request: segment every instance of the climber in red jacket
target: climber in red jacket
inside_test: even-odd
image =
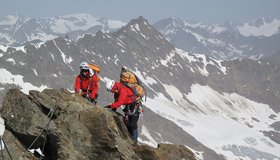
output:
[[[137,130],[138,128],[137,123],[139,118],[139,114],[141,113],[139,104],[137,103],[135,103],[135,96],[132,90],[123,84],[113,81],[108,81],[106,84],[106,89],[111,92],[114,93],[115,100],[116,101],[111,104],[105,107],[109,108],[116,109],[120,107],[122,105],[126,106],[125,107],[123,110],[125,114],[124,121],[132,138],[135,143],[137,143],[138,136],[138,132]]]
[[[75,84],[75,93],[80,95],[87,99],[96,104],[98,95],[98,78],[95,74],[91,76],[89,70],[88,65],[86,62],[82,62],[80,66],[80,74],[76,77]]]

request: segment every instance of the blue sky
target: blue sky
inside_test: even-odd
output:
[[[139,1],[133,0],[0,0],[1,8],[0,15],[5,15],[14,13],[18,13],[32,17],[48,17],[58,15],[62,15],[80,13],[89,13],[96,17],[105,17],[105,18],[121,20],[127,22],[133,18],[136,18],[140,16],[144,17],[153,23],[159,20],[173,16],[186,20],[192,20],[206,22],[219,23],[228,20],[237,23],[254,20],[260,17],[271,16],[280,19],[280,0],[137,0]]]

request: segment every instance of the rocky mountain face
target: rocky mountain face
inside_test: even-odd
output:
[[[80,38],[85,34],[95,34],[99,30],[106,32],[114,31],[118,29],[127,23],[116,20],[111,20],[103,18],[96,18],[88,14],[81,14],[61,16],[50,17],[44,18],[32,18],[17,14],[13,15],[4,16],[0,17],[0,44],[7,45],[11,45],[15,46],[22,45],[27,42],[40,41],[45,41],[53,39],[60,36],[64,37],[65,36],[70,38],[76,40]]]
[[[280,39],[279,33],[280,20],[269,17],[265,18],[261,18],[250,23],[245,23],[241,25],[237,25],[230,22],[225,22],[222,24],[215,24],[189,23],[174,17],[164,19],[153,25],[176,47],[182,49],[188,52],[200,53],[208,55],[214,57],[218,59],[258,59],[261,57],[265,57],[280,51],[279,43]]]
[[[7,148],[11,148],[10,153],[13,159],[37,159],[36,155],[32,155],[27,149],[31,150],[40,148],[43,151],[44,159],[98,159],[102,160],[107,159],[139,159],[169,160],[178,159],[195,160],[193,153],[185,147],[181,145],[159,144],[158,148],[153,148],[143,144],[139,145],[134,145],[124,124],[120,115],[99,106],[95,106],[84,99],[66,90],[49,89],[42,92],[35,91],[31,91],[28,96],[16,89],[8,90],[3,102],[3,106],[1,110],[1,116],[5,119],[6,129],[5,133],[2,137],[6,140]],[[10,157],[5,154],[5,159]]]
[[[186,52],[175,47],[142,16],[131,21],[127,25],[112,33],[104,33],[100,31],[94,35],[85,35],[76,42],[63,36],[43,43],[29,43],[21,47],[0,47],[0,74],[0,93],[2,98],[10,88],[18,88],[27,95],[30,89],[41,90],[48,88],[66,88],[72,91],[75,77],[79,72],[78,66],[83,60],[101,65],[101,77],[98,103],[101,107],[113,101],[111,94],[105,91],[103,82],[106,78],[118,80],[121,66],[127,66],[142,80],[148,92],[148,98],[144,103],[145,111],[141,120],[140,136],[141,142],[153,145],[160,143],[171,143],[185,145],[192,149],[197,159],[235,159],[249,157],[249,159],[268,159],[279,158],[280,137],[279,132],[280,111],[279,82],[279,63],[269,63],[263,60],[241,60],[227,61],[217,60],[204,55]]]

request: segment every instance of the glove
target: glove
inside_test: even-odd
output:
[[[103,107],[106,108],[111,109],[111,104],[110,104],[106,106]]]
[[[90,101],[96,105],[97,101],[97,99],[91,99]]]

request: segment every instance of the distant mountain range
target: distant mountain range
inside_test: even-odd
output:
[[[82,36],[87,33],[94,34],[99,30],[106,32],[114,31],[127,23],[116,20],[110,20],[103,18],[97,18],[92,16],[88,14],[79,14],[62,16],[58,16],[46,18],[32,18],[17,14],[13,15],[4,16],[0,17],[0,44],[11,45],[15,46],[22,45],[27,42],[37,41],[45,41],[53,39],[59,36],[68,36],[73,39],[76,40]]]
[[[280,80],[280,67],[278,61],[272,62],[276,53],[266,57],[258,59],[217,60],[206,55],[185,51],[175,47],[170,38],[168,39],[156,27],[160,24],[151,25],[143,16],[130,21],[128,24],[113,32],[106,32],[98,31],[94,34],[87,34],[75,40],[67,36],[60,37],[43,42],[32,43],[28,42],[21,46],[13,47],[0,45],[0,94],[2,98],[9,88],[18,88],[25,93],[32,89],[41,90],[48,88],[67,88],[72,91],[75,77],[79,72],[79,65],[83,60],[101,65],[101,79],[98,103],[102,106],[113,101],[112,95],[104,90],[104,79],[111,79],[118,80],[121,66],[126,66],[136,73],[145,85],[148,92],[147,101],[143,103],[145,107],[145,111],[140,121],[140,141],[153,146],[160,142],[186,145],[193,151],[198,159],[280,159],[279,149],[280,145]],[[206,30],[201,27],[201,31]]]
[[[280,51],[280,20],[273,18],[269,17],[265,18],[261,18],[251,22],[237,25],[230,22],[225,22],[222,24],[204,24],[200,22],[198,23],[189,23],[174,17],[172,17],[160,21],[153,25],[161,32],[161,33],[165,35],[168,40],[176,47],[180,48],[186,51],[205,54],[219,59],[234,59],[241,58],[258,59],[261,57],[265,57]]]
[[[202,22],[197,22],[181,20],[172,16],[171,18],[164,19],[154,24],[154,27],[164,35],[170,43],[176,47],[188,52],[203,54],[219,59],[235,59],[242,58],[258,59],[261,57],[265,57],[280,52],[280,34],[279,30],[280,26],[280,20],[270,17],[261,18],[248,23],[238,24],[234,24],[228,21],[221,24],[205,24]],[[77,40],[86,34],[95,34],[98,30],[102,30],[104,32],[113,32],[127,24],[128,23],[116,20],[111,20],[104,18],[97,18],[87,14],[80,14],[42,18],[31,18],[16,14],[17,15],[0,16],[0,44],[5,45],[19,46],[27,42],[34,42],[50,40],[60,36],[63,37],[65,36],[73,40]]]

